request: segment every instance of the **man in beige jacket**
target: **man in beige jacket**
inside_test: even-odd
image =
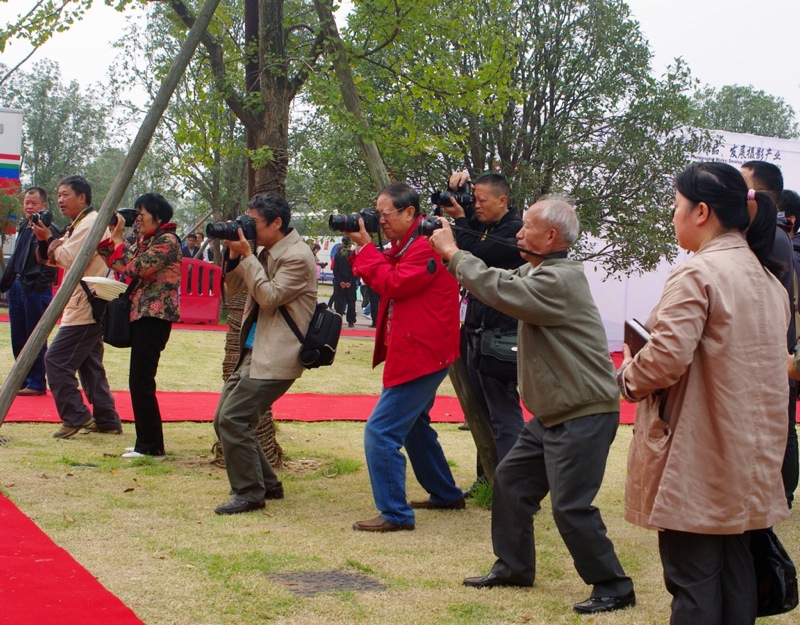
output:
[[[254,254],[244,232],[239,228],[239,240],[222,242],[228,250],[226,286],[231,294],[244,289],[248,291],[240,337],[240,358],[236,368],[223,387],[214,420],[214,427],[223,449],[232,498],[214,509],[217,514],[236,514],[264,508],[264,499],[283,499],[283,488],[257,440],[255,432],[259,418],[287,391],[304,370],[299,359],[301,345],[280,312],[281,305],[285,308],[301,332],[305,335],[317,303],[316,265],[312,251],[295,230],[289,227],[291,212],[285,198],[272,193],[255,195],[248,204],[247,216],[252,220],[258,254]]]
[[[91,306],[83,288],[79,285],[74,291],[64,309],[59,330],[47,352],[45,360],[46,376],[63,426],[53,434],[54,438],[70,438],[82,429],[88,432],[122,434],[122,427],[108,383],[103,363],[104,350],[102,325],[93,318]],[[39,242],[37,254],[43,262],[67,270],[71,267],[98,215],[91,205],[92,190],[88,180],[74,174],[65,178],[58,185],[57,202],[62,214],[72,220],[62,237],[57,240],[41,221],[33,225],[34,235]],[[95,251],[86,267],[83,276],[104,276],[109,269]],[[92,411],[86,406],[78,390],[77,371],[86,397],[92,405]]]

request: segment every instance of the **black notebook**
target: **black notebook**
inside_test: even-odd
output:
[[[642,323],[635,319],[630,321],[626,321],[624,325],[624,343],[629,346],[632,356],[636,355],[646,343],[650,340],[651,336],[649,330]]]

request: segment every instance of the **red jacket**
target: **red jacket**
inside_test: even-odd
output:
[[[400,242],[393,242],[388,252],[382,253],[371,243],[350,257],[356,275],[380,295],[376,340],[373,358],[373,367],[386,360],[382,383],[385,388],[396,386],[447,367],[459,357],[459,290],[457,280],[447,272],[439,256],[424,237],[417,237],[398,258],[398,254],[416,232],[419,218]]]

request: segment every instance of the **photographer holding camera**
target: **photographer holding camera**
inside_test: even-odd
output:
[[[313,253],[294,228],[290,228],[291,210],[285,198],[273,193],[255,195],[248,204],[247,214],[232,222],[208,225],[207,236],[223,239],[227,260],[226,287],[231,294],[247,289],[247,297],[242,318],[239,363],[223,387],[214,419],[214,427],[223,450],[232,498],[214,509],[217,514],[224,515],[242,513],[263,508],[267,499],[283,499],[283,488],[257,440],[256,429],[259,418],[288,390],[304,370],[299,360],[301,344],[281,314],[280,307],[284,307],[302,333],[306,333],[317,303],[316,270]],[[253,253],[248,237],[256,243],[258,253]]]
[[[62,425],[52,436],[63,439],[70,438],[82,429],[88,432],[122,434],[122,427],[108,383],[103,362],[104,351],[102,322],[95,319],[90,301],[82,286],[77,286],[64,308],[59,329],[47,352],[45,359],[46,375]],[[63,215],[72,221],[61,238],[56,238],[41,219],[32,226],[34,235],[39,242],[36,253],[40,262],[68,271],[84,244],[98,214],[92,206],[92,189],[88,180],[78,175],[72,175],[60,180],[57,192],[58,206]],[[84,271],[83,276],[105,276],[108,271],[102,259],[94,251]],[[87,407],[79,390],[76,372],[80,377],[81,385],[92,410]]]
[[[376,232],[375,224],[369,212],[356,217],[359,229],[349,235],[356,246],[350,258],[355,274],[381,296],[372,366],[385,361],[382,392],[365,428],[365,452],[375,504],[380,512],[379,516],[352,524],[356,531],[384,532],[415,529],[414,511],[407,501],[405,485],[406,461],[399,449],[404,446],[417,480],[430,495],[430,500],[413,503],[413,507],[433,509],[461,509],[465,507],[463,492],[457,487],[429,417],[437,389],[458,355],[458,284],[443,265],[440,257],[417,231],[421,218],[418,193],[406,183],[394,183],[378,194],[376,219],[390,243],[389,249],[383,253],[372,243],[369,231]]]
[[[25,217],[18,226],[14,250],[7,264],[0,283],[0,292],[7,292],[13,356],[17,358],[52,299],[52,287],[57,275],[57,268],[41,265],[34,256],[37,245],[32,228],[35,222],[42,220],[49,229],[52,236],[61,236],[58,228],[52,225],[52,215],[47,209],[47,194],[41,187],[31,187],[24,193],[23,206]],[[42,347],[26,377],[24,385],[18,392],[18,396],[37,396],[46,394],[46,385],[44,359],[47,348],[46,342]]]
[[[510,189],[503,176],[496,174],[483,174],[473,183],[472,199],[468,195],[469,175],[465,170],[452,174],[448,187],[451,192],[440,204],[443,211],[454,220],[458,229],[455,233],[457,246],[483,261],[489,267],[512,270],[525,263],[516,248],[516,236],[523,223],[515,208],[509,206]],[[470,383],[489,419],[494,435],[498,463],[503,459],[515,443],[524,423],[517,386],[516,370],[498,378],[499,370],[486,368],[483,373],[478,367],[481,336],[485,333],[494,331],[504,334],[516,334],[517,320],[489,306],[468,292],[465,297],[466,310],[462,319],[467,353],[461,355],[465,361]],[[495,239],[488,239],[486,235],[507,240],[510,245],[504,245]],[[483,479],[483,470],[478,459],[478,480]],[[458,198],[468,202],[463,208]]]

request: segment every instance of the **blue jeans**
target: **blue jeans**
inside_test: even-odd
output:
[[[462,497],[463,493],[456,485],[435,431],[430,424],[429,411],[433,404],[436,391],[447,373],[448,368],[438,371],[391,388],[384,389],[367,423],[364,436],[366,457],[375,504],[382,516],[394,524],[415,524],[414,512],[407,503],[405,486],[406,460],[400,449],[404,445],[416,479],[430,495],[431,501],[438,504],[449,504]]]
[[[16,360],[53,297],[50,287],[42,291],[32,290],[26,294],[20,279],[15,279],[11,286],[8,296],[9,314],[13,355]],[[46,389],[44,357],[47,347],[45,343],[40,350],[26,377],[25,386],[33,390],[42,391]]]

